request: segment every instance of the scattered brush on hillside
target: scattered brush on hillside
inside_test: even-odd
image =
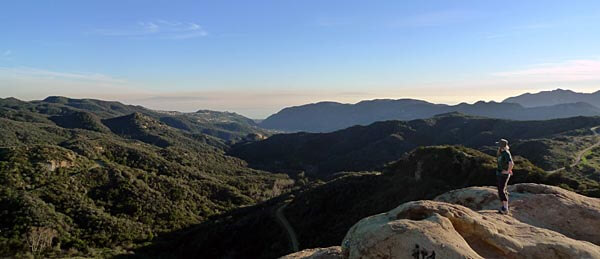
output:
[[[22,102],[11,99],[0,101],[0,218],[0,257],[22,257],[30,255],[41,257],[63,257],[79,256],[106,257],[123,253],[152,240],[157,235],[174,231],[203,222],[212,216],[272,198],[288,191],[294,183],[288,176],[269,173],[248,168],[243,160],[224,155],[227,140],[197,132],[176,129],[155,118],[152,112],[143,108],[110,102],[61,98],[51,98],[40,102]],[[33,238],[44,241],[43,246],[32,247],[27,244]],[[133,110],[140,111],[122,115]]]
[[[270,258],[284,255],[290,252],[289,242],[274,218],[274,212],[284,204],[288,204],[283,212],[296,232],[301,248],[326,247],[339,244],[350,227],[362,218],[389,210],[404,202],[413,200],[430,199],[447,191],[469,186],[496,185],[495,171],[496,167],[495,158],[476,150],[460,146],[433,146],[418,148],[396,161],[390,163],[383,168],[383,172],[348,172],[336,174],[336,178],[327,182],[308,185],[302,190],[261,204],[219,216],[206,223],[179,233],[175,242],[169,242],[171,236],[166,236],[159,245],[140,251],[141,255],[155,253],[162,251],[176,251],[177,256],[188,258],[202,256],[217,258],[235,257]],[[548,174],[522,157],[515,157],[516,166],[510,183],[530,182],[551,184],[576,189],[585,184],[583,194],[593,195],[598,187],[597,183],[578,181],[561,174]]]

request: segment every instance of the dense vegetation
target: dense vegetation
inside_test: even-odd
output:
[[[0,222],[0,256],[19,257],[28,255],[43,256],[107,256],[121,253],[153,240],[157,235],[174,231],[202,222],[214,215],[276,197],[290,188],[294,182],[285,175],[278,175],[247,168],[244,161],[225,155],[223,150],[232,139],[221,136],[203,134],[195,130],[182,130],[161,122],[155,112],[139,107],[92,100],[76,100],[57,97],[38,102],[24,102],[14,99],[5,99],[0,102]],[[228,121],[227,115],[220,120],[215,112],[209,121]],[[211,129],[221,129],[223,125],[216,125]]]
[[[277,172],[297,172],[304,171],[307,175],[327,179],[331,174],[341,171],[361,171],[378,169],[384,164],[398,159],[406,152],[420,146],[451,144],[460,144],[494,154],[494,142],[501,138],[508,138],[515,153],[533,160],[548,170],[563,166],[574,156],[567,153],[577,149],[586,142],[594,139],[589,128],[600,124],[600,117],[578,117],[541,121],[515,121],[474,117],[456,113],[451,113],[427,119],[408,121],[389,121],[377,122],[367,126],[357,126],[330,133],[300,133],[275,135],[263,141],[239,144],[230,149],[230,153],[247,161],[254,167]]]
[[[514,121],[475,117],[455,113],[410,121],[385,121],[324,134],[299,133],[274,135],[264,140],[271,132],[257,128],[253,121],[235,114],[206,111],[193,113],[161,112],[114,102],[50,97],[42,101],[25,102],[12,98],[0,99],[0,251],[0,257],[129,256],[138,257],[273,258],[290,252],[287,234],[275,218],[276,211],[287,203],[284,213],[296,231],[302,248],[338,245],[349,227],[361,218],[388,210],[406,201],[432,198],[448,190],[475,185],[495,185],[493,142],[501,137],[509,139],[517,161],[513,182],[532,182],[556,185],[593,197],[600,197],[598,147],[584,155],[581,164],[572,167],[573,153],[599,140],[589,129],[600,124],[600,117],[578,117],[545,121]],[[539,168],[546,169],[564,168],[551,174]]]
[[[362,218],[387,211],[407,201],[432,198],[447,191],[468,186],[495,185],[495,158],[481,152],[461,146],[435,146],[418,148],[397,161],[391,163],[384,167],[382,172],[351,172],[338,174],[328,182],[309,185],[304,189],[255,206],[234,211],[179,234],[178,238],[168,237],[177,241],[164,243],[144,249],[142,254],[156,253],[162,251],[177,251],[176,255],[188,258],[203,256],[214,258],[243,257],[256,258],[273,258],[290,252],[287,239],[278,227],[273,212],[284,204],[288,204],[284,212],[297,234],[301,248],[325,247],[339,245],[347,230],[355,223]],[[522,157],[516,157],[516,167],[510,183],[529,182],[551,184],[575,190],[586,195],[600,197],[600,189],[597,182],[577,178],[567,173],[548,174]]]

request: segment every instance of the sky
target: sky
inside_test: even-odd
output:
[[[382,0],[304,0],[134,1],[130,0],[74,1],[55,0],[51,1],[5,0],[0,5],[0,95],[27,100],[36,100],[55,95],[112,100],[164,110],[192,111],[203,109],[236,112],[252,118],[263,118],[285,107],[321,101],[352,103],[367,99],[388,98],[416,98],[438,103],[455,103],[498,100],[523,93],[560,88],[583,92],[600,91],[600,1],[540,1]]]

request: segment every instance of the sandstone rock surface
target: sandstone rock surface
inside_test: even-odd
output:
[[[323,250],[315,249],[302,251],[289,258],[439,258],[600,258],[600,199],[586,197],[557,187],[535,184],[518,184],[509,186],[511,210],[511,215],[502,215],[497,212],[499,205],[496,188],[492,187],[473,187],[456,190],[439,196],[433,201],[416,201],[405,203],[390,211],[362,219],[349,230],[336,257],[318,257]]]
[[[600,199],[588,197],[553,186],[527,183],[508,186],[510,201],[509,205],[512,217],[519,221],[530,225],[555,231],[574,239],[588,241],[600,246]],[[494,210],[500,207],[497,197],[497,189],[493,187],[469,187],[448,192],[435,198],[435,200],[462,205],[474,210]]]
[[[309,249],[303,250],[280,258],[283,259],[301,259],[299,258],[308,259],[339,259],[343,258],[341,252],[341,246],[332,246],[334,247],[323,248]]]

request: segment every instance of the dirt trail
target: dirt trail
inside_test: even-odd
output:
[[[295,252],[299,251],[299,243],[297,237],[293,228],[289,222],[285,217],[283,210],[287,207],[287,203],[277,209],[276,213],[276,217],[279,222],[286,231],[287,231],[291,246],[291,247],[294,253]]]
[[[600,139],[599,141],[592,145],[584,149],[577,153],[575,160],[570,166],[572,167],[576,166],[580,163],[583,156],[589,151],[599,146],[600,146]],[[595,137],[596,136],[600,135],[597,131],[600,126],[595,127],[589,129],[594,133]],[[551,174],[564,170],[565,170],[565,167],[563,167],[550,171],[546,171]]]

